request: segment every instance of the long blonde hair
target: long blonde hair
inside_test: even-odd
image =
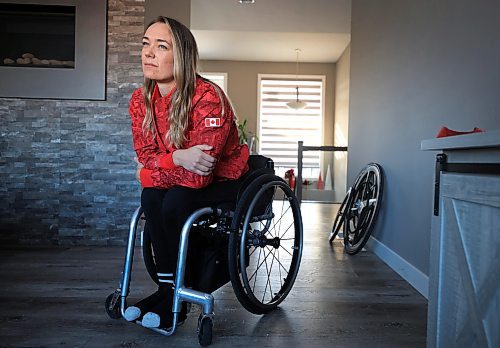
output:
[[[185,131],[188,125],[189,117],[192,105],[191,105],[195,90],[199,56],[196,42],[190,30],[178,21],[167,17],[159,16],[147,26],[146,30],[152,25],[160,22],[168,25],[173,38],[173,75],[175,83],[175,89],[171,97],[169,111],[169,129],[166,136],[166,141],[177,148],[181,148],[185,140]],[[150,133],[155,138],[154,109],[152,103],[152,97],[156,81],[146,78],[144,78],[143,94],[146,110],[146,114],[142,126],[144,132]]]

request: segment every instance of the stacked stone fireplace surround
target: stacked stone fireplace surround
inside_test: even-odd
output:
[[[140,189],[134,178],[135,169],[128,111],[128,100],[133,90],[141,85],[142,75],[140,64],[141,39],[144,26],[144,0],[108,0],[106,91],[106,101],[5,98],[0,97],[1,138],[0,143],[0,170],[2,181],[0,192],[0,241],[4,244],[108,245],[121,245],[125,243],[130,216],[140,202]]]

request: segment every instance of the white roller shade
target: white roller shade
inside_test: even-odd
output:
[[[259,128],[258,132],[259,140],[259,153],[272,158],[278,175],[283,175],[286,170],[297,167],[297,144],[300,139],[306,146],[321,146],[323,129],[323,116],[324,80],[321,76],[317,78],[303,78],[299,76],[298,81],[294,78],[288,79],[260,75],[259,88]],[[320,152],[314,152],[306,151],[303,158],[304,168],[303,177],[317,177],[320,165]],[[299,110],[290,109],[285,103],[296,99],[296,88],[297,84],[299,88],[299,99],[306,102],[307,106],[303,109]]]

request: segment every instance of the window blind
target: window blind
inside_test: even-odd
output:
[[[298,141],[302,140],[307,146],[321,146],[323,129],[323,115],[324,81],[322,77],[314,78],[307,78],[289,79],[273,77],[266,77],[261,75],[259,83],[259,97],[260,101],[259,120],[259,153],[273,159],[277,174],[283,176],[286,170],[293,168],[297,175],[297,159]],[[305,151],[303,159],[303,177],[310,178],[318,178],[320,165],[320,153],[316,151]],[[299,99],[307,103],[306,107],[300,110],[291,109],[285,104],[290,101],[296,100],[296,86],[299,86]]]

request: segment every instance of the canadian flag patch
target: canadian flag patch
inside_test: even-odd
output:
[[[220,127],[221,125],[221,119],[219,118],[205,118],[205,127]]]

